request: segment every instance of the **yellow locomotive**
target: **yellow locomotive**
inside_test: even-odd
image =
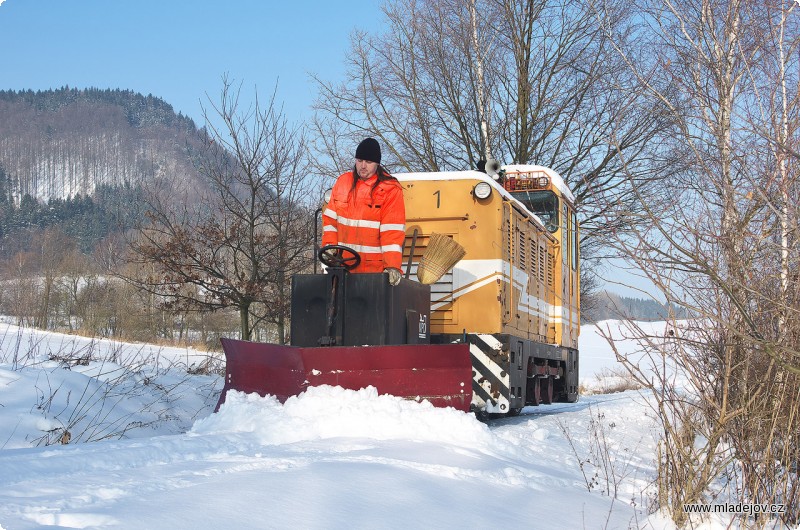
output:
[[[395,174],[403,185],[406,205],[406,241],[404,258],[414,272],[432,233],[446,234],[466,249],[466,256],[431,288],[431,342],[470,341],[473,369],[473,408],[491,413],[514,413],[526,405],[576,400],[578,384],[579,288],[579,233],[573,195],[558,174],[544,166],[510,165],[501,168],[492,176],[476,171]]]
[[[223,403],[228,390],[276,395],[282,402],[312,386],[333,385],[354,390],[372,385],[381,393],[482,414],[517,414],[526,405],[578,400],[579,273],[578,230],[573,196],[557,173],[538,165],[488,166],[493,175],[477,171],[395,174],[403,187],[406,208],[405,279],[390,287],[386,273],[349,274],[349,260],[359,261],[358,249],[337,245],[319,248],[316,255],[328,267],[324,274],[299,274],[292,277],[291,345],[285,345],[221,339],[226,358],[226,376],[218,407]],[[432,285],[416,281],[417,272],[436,233],[436,242],[451,237],[467,254]],[[335,259],[326,252],[338,246]]]

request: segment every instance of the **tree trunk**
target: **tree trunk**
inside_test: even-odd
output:
[[[250,340],[251,336],[251,332],[249,320],[249,312],[250,302],[244,302],[239,306],[240,322],[240,331],[242,340]]]

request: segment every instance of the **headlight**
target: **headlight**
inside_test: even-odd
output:
[[[324,196],[324,203],[326,204],[330,202],[331,197],[332,193],[332,189],[329,189],[325,191]]]
[[[474,186],[473,191],[474,196],[479,199],[484,199],[488,198],[491,194],[492,189],[490,185],[486,182],[480,182]]]
[[[544,188],[548,185],[549,181],[548,177],[544,176],[538,178],[538,185],[540,188]]]

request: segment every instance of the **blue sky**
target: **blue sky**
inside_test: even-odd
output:
[[[198,126],[202,125],[201,103],[209,109],[208,96],[218,102],[224,73],[237,82],[243,82],[242,93],[248,98],[257,92],[262,100],[271,95],[277,81],[278,97],[291,121],[309,117],[316,90],[308,75],[314,73],[327,80],[340,80],[344,73],[344,59],[352,29],[374,29],[383,22],[379,0],[218,0],[0,0],[0,89],[43,90],[65,86],[128,89],[162,98],[176,110],[194,119]]]
[[[63,87],[127,89],[160,97],[180,112],[192,118],[198,126],[203,126],[201,103],[212,113],[208,97],[218,103],[223,74],[242,84],[242,96],[248,99],[256,93],[264,101],[278,84],[277,96],[291,122],[311,117],[316,88],[308,76],[313,73],[326,80],[337,81],[343,78],[350,34],[355,29],[374,31],[384,22],[379,0],[135,0],[0,0],[0,90],[43,90]],[[612,289],[626,294],[621,286]]]

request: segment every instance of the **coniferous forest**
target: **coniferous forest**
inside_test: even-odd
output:
[[[57,228],[73,241],[82,253],[90,254],[98,243],[110,235],[130,228],[137,219],[141,219],[142,191],[141,186],[134,186],[127,182],[120,186],[104,184],[97,187],[92,195],[77,195],[64,198],[51,198],[46,202],[38,201],[29,194],[24,194],[18,205],[10,191],[10,183],[0,167],[0,246],[0,259],[9,259],[17,252],[28,250],[32,233],[50,228]]]

